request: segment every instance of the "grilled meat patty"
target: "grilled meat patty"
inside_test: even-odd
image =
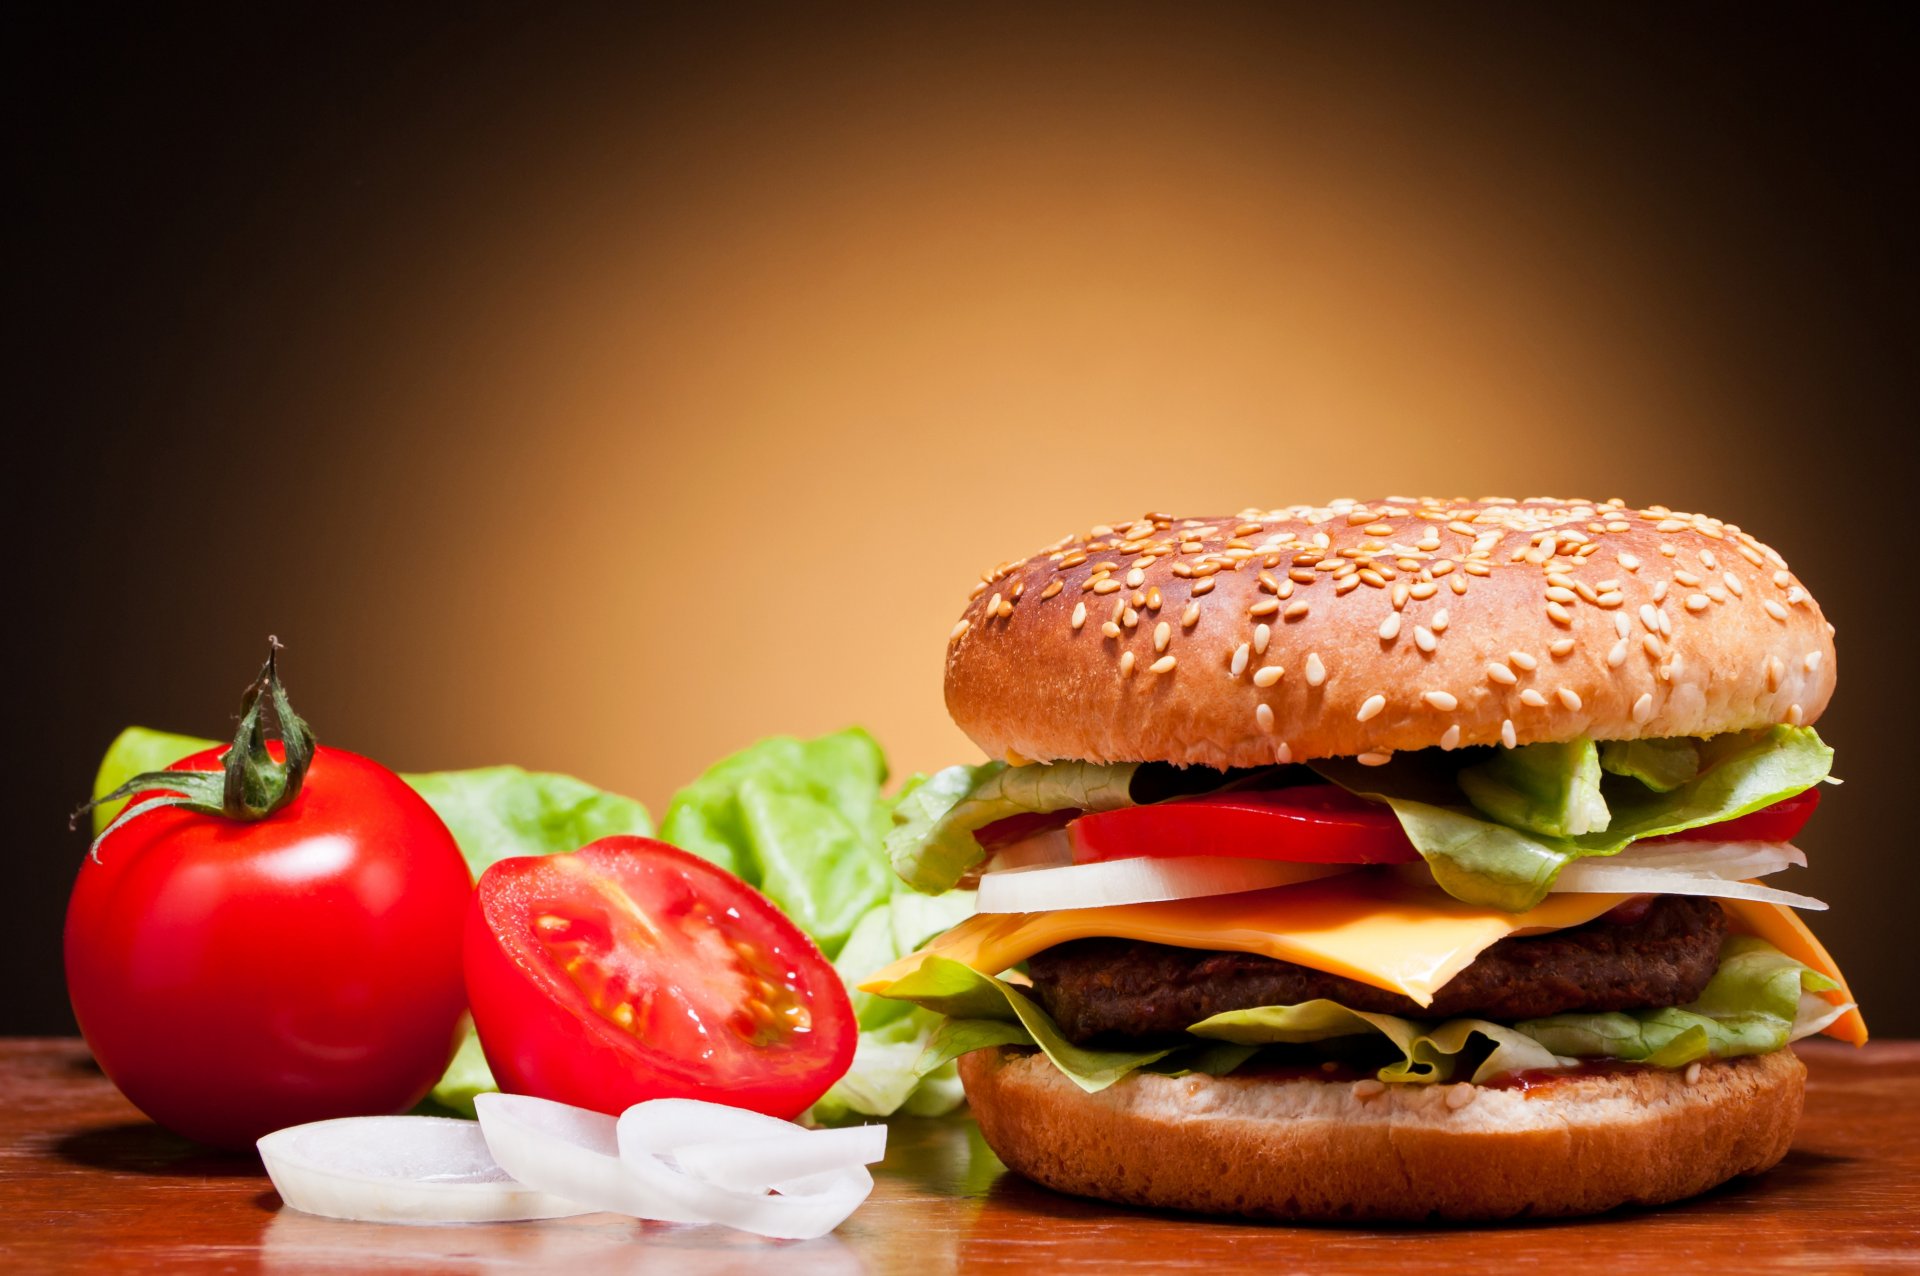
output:
[[[1202,1019],[1226,1011],[1324,998],[1360,1010],[1425,1019],[1472,1017],[1508,1022],[1573,1011],[1596,1012],[1682,1005],[1697,998],[1715,972],[1728,923],[1715,901],[1683,896],[1658,896],[1636,918],[1630,905],[1579,927],[1498,941],[1436,993],[1432,1005],[1422,1008],[1405,996],[1345,978],[1256,954],[1183,948],[1123,939],[1099,938],[1072,941],[1037,953],[1027,962],[1035,996],[1074,1043],[1175,1036]]]

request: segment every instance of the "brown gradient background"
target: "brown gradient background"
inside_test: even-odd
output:
[[[653,805],[719,755],[766,734],[870,726],[903,773],[975,756],[941,708],[941,643],[978,569],[1099,519],[1395,492],[1612,496],[1708,511],[1756,530],[1790,558],[1838,626],[1844,679],[1823,727],[1847,779],[1804,840],[1816,864],[1795,883],[1835,905],[1819,922],[1883,1035],[1920,1034],[1912,945],[1914,696],[1907,597],[1915,349],[1909,20],[1815,6],[940,7],[543,15],[535,8],[351,17],[335,7],[159,11],[110,20],[43,13],[9,23],[23,221],[10,326],[19,442],[8,449],[8,629],[25,642],[11,682],[14,789],[4,1031],[65,1029],[57,929],[82,844],[60,821],[121,724],[219,734],[270,630],[286,638],[296,699],[327,740],[414,770],[507,761],[576,773]]]

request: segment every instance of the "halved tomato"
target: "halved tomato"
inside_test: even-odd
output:
[[[465,974],[473,1018],[489,1064],[501,1088],[616,1114],[641,1100],[665,1097],[703,1098],[790,1119],[815,1102],[849,1067],[858,1033],[849,999],[836,973],[809,938],[765,897],[729,873],[677,848],[651,839],[613,836],[571,854],[507,859],[488,868],[475,893],[465,937]]]
[[[1235,789],[1082,816],[1067,826],[1076,862],[1145,856],[1219,856],[1310,863],[1388,864],[1416,862],[1420,857],[1387,805],[1361,798],[1334,784],[1313,784],[1277,789]]]

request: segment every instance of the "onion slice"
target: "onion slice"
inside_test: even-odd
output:
[[[985,873],[980,879],[976,909],[981,913],[1023,913],[1153,902],[1251,891],[1291,885],[1353,870],[1354,864],[1311,864],[1227,857],[1135,857],[1059,867],[1034,868]]]
[[[479,1127],[472,1121],[420,1116],[373,1116],[326,1120],[278,1130],[257,1140],[257,1147],[272,1182],[286,1206],[306,1213],[347,1220],[416,1223],[504,1221],[564,1217],[591,1212],[591,1207],[535,1190],[515,1181],[494,1159]]]
[[[1603,860],[1578,861],[1563,868],[1550,889],[1555,893],[1665,894],[1754,900],[1810,910],[1826,910],[1828,905],[1818,899],[1745,881],[1666,870],[1609,864]]]
[[[1728,879],[1743,879],[1769,875],[1791,866],[1805,867],[1807,861],[1806,854],[1788,842],[1683,842],[1633,845],[1611,856],[1599,857],[1582,862],[1679,871]]]

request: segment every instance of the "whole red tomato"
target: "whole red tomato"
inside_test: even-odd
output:
[[[729,872],[675,847],[643,837],[609,837],[571,854],[506,859],[489,867],[474,894],[465,936],[466,976],[475,1025],[491,1069],[503,1089],[614,1113],[643,1100],[665,1097],[701,1098],[791,1119],[817,1100],[851,1063],[858,1031],[843,983],[812,941],[767,899]]]
[[[331,1117],[404,1111],[424,1097],[449,1062],[464,1004],[460,940],[472,879],[450,833],[428,805],[391,772],[361,756],[323,747],[313,751],[290,801],[262,817],[238,820],[166,803],[150,788],[82,865],[68,909],[64,948],[70,998],[87,1043],[108,1077],[148,1116],[180,1134],[217,1146],[241,1149],[275,1128]],[[169,771],[220,771],[224,748],[183,759]]]

